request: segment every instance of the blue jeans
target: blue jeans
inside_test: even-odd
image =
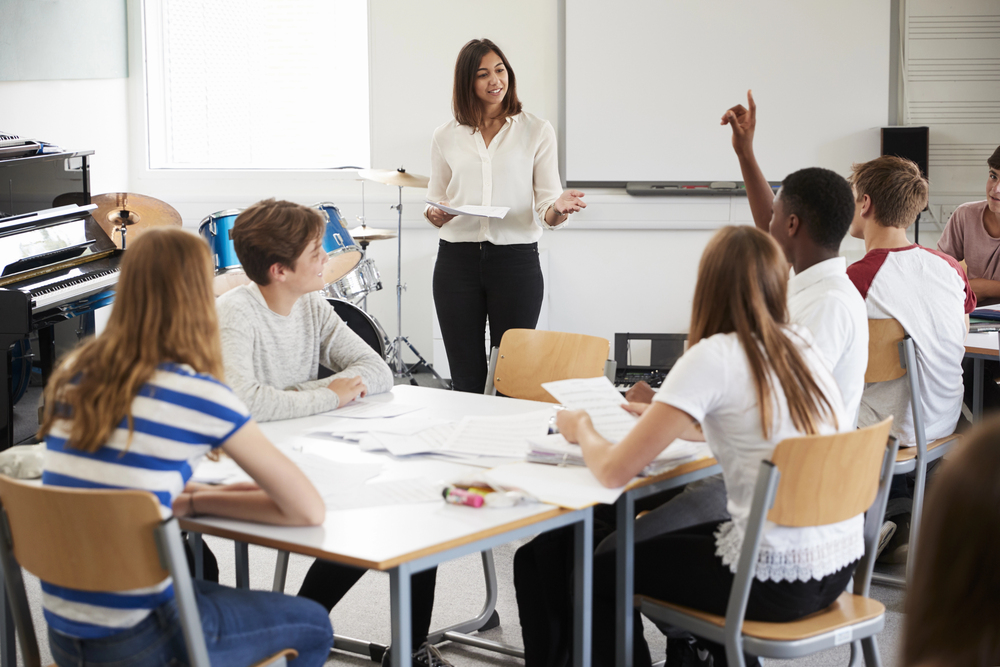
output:
[[[319,667],[328,659],[333,640],[332,626],[327,612],[318,604],[310,600],[272,592],[235,589],[204,581],[193,581],[211,664],[217,667],[247,667],[285,648],[295,648],[300,656],[291,664],[295,667]],[[102,639],[77,639],[49,629],[49,640],[54,660],[59,667],[162,667],[189,664],[175,600],[171,600],[134,627]]]

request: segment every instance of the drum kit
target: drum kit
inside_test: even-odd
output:
[[[441,381],[439,375],[402,333],[401,318],[401,299],[405,285],[401,282],[402,224],[402,187],[427,187],[429,178],[409,174],[402,170],[380,170],[368,169],[358,171],[362,179],[399,187],[399,203],[391,207],[398,213],[397,230],[368,228],[363,215],[359,217],[362,224],[348,231],[340,210],[334,203],[318,202],[310,207],[318,210],[326,222],[322,243],[328,257],[323,273],[323,293],[343,321],[388,362],[397,378],[412,378],[412,369],[418,365],[424,366]],[[199,225],[199,232],[207,241],[213,253],[216,270],[214,289],[216,296],[249,282],[236,255],[230,233],[236,218],[244,209],[229,209],[208,215]],[[381,279],[374,261],[366,256],[369,243],[397,238],[397,337],[390,339],[377,319],[367,312],[367,296],[382,289]],[[419,362],[408,367],[401,356],[404,344],[418,357]]]

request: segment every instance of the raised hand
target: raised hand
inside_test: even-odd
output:
[[[756,106],[752,95],[752,91],[748,90],[747,96],[749,109],[740,104],[732,107],[723,114],[720,125],[729,125],[732,129],[732,145],[738,155],[743,156],[752,152],[756,118]]]

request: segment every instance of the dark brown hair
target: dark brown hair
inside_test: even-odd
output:
[[[453,94],[453,112],[458,124],[478,128],[483,122],[483,106],[474,91],[476,75],[483,57],[492,51],[502,60],[508,75],[508,87],[503,102],[502,112],[505,118],[521,113],[522,105],[518,99],[516,91],[516,77],[506,57],[496,44],[487,39],[470,40],[463,46],[456,61]]]
[[[855,188],[857,201],[861,201],[864,195],[869,195],[873,206],[875,219],[881,226],[907,229],[916,219],[919,213],[926,207],[928,199],[928,182],[921,174],[918,167],[913,161],[898,157],[885,155],[862,164],[853,164],[851,182]]]
[[[1000,664],[1000,567],[1000,436],[1000,416],[982,423],[969,433],[962,449],[952,458],[943,462],[927,494],[917,548],[913,579],[909,585],[906,598],[902,665],[909,666],[928,664],[986,667]]]
[[[1000,170],[1000,147],[999,145],[995,151],[987,161],[988,166],[995,170]]]
[[[814,379],[809,368],[788,333],[787,286],[789,269],[781,249],[770,235],[750,226],[730,226],[720,229],[708,243],[699,265],[689,336],[690,346],[717,333],[735,333],[747,357],[756,392],[764,438],[771,436],[774,411],[775,378],[786,398],[791,419],[798,432],[815,435],[824,416],[836,426],[836,416],[830,403]]]
[[[132,403],[142,386],[150,380],[160,362],[186,363],[197,372],[211,374],[222,381],[222,359],[212,282],[214,270],[208,246],[199,237],[178,228],[161,227],[147,230],[136,241],[130,241],[123,260],[110,319],[101,336],[85,342],[60,363],[45,388],[45,406],[38,437],[46,436],[61,419],[70,419],[68,446],[88,452],[96,451],[105,445],[123,419],[127,420],[130,440],[133,432]]]
[[[268,273],[271,266],[277,262],[294,271],[296,260],[313,241],[323,236],[325,225],[323,218],[318,210],[291,202],[271,198],[258,202],[245,210],[236,218],[231,234],[237,256],[247,276],[259,285],[267,285],[270,281]]]

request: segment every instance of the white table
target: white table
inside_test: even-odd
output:
[[[322,527],[281,527],[213,517],[201,517],[180,520],[183,529],[371,569],[389,571],[393,647],[411,646],[410,575],[433,567],[442,562],[542,532],[569,525],[575,525],[575,599],[574,666],[585,667],[590,664],[590,634],[593,533],[592,508],[572,511],[541,503],[504,509],[476,509],[439,503],[421,503],[328,512]],[[456,419],[466,415],[499,415],[529,412],[549,404],[399,385],[392,390],[391,400],[447,412]],[[359,461],[372,457],[387,464],[382,476],[437,476],[442,479],[455,478],[471,468],[463,465],[435,460],[396,460],[359,451],[352,445],[340,445],[330,441],[331,455]],[[276,443],[288,443],[322,429],[331,418],[322,415],[261,425]],[[410,659],[408,650],[392,650],[392,666],[401,667]]]

